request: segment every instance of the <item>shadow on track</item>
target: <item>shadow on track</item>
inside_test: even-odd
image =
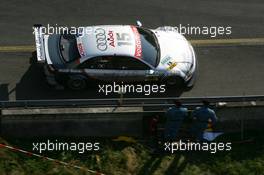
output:
[[[0,84],[0,101],[8,101],[9,99],[8,84]]]
[[[62,99],[81,99],[112,98],[119,98],[121,94],[115,93],[110,93],[106,95],[105,93],[99,92],[99,83],[91,83],[87,89],[83,91],[74,91],[67,89],[61,90],[57,90],[53,88],[48,86],[46,82],[42,67],[34,62],[35,56],[34,51],[30,60],[31,64],[28,69],[19,82],[16,86],[16,100],[29,100]],[[150,94],[142,92],[138,93],[127,93],[122,96],[125,98],[140,98],[163,97],[179,97],[184,91],[184,89],[180,87],[174,87],[172,88],[166,88],[166,91],[163,93],[152,93]],[[144,83],[140,83],[140,85],[144,86]],[[103,83],[106,84],[113,84],[111,83]],[[130,82],[126,84],[131,84]]]

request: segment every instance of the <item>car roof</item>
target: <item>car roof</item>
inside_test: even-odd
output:
[[[90,58],[98,56],[107,56],[112,55],[123,56],[127,56],[140,59],[142,58],[142,50],[140,36],[138,32],[137,27],[132,25],[100,25],[96,26],[90,26],[81,28],[77,38],[77,44],[80,55],[81,55],[80,62],[82,62]]]

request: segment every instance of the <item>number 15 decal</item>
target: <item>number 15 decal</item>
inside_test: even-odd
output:
[[[132,41],[131,35],[128,33],[116,33],[117,37],[117,39],[118,43],[117,41],[118,46],[127,45],[132,45],[131,39]]]

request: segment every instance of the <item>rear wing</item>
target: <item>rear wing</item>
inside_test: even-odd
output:
[[[44,39],[41,29],[42,26],[40,25],[35,25],[33,26],[35,38],[36,49],[37,57],[37,61],[41,63],[45,62],[46,59],[44,49]]]

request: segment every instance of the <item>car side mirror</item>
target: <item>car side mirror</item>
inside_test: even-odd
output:
[[[137,26],[142,27],[142,23],[138,20],[136,21],[137,25]]]

